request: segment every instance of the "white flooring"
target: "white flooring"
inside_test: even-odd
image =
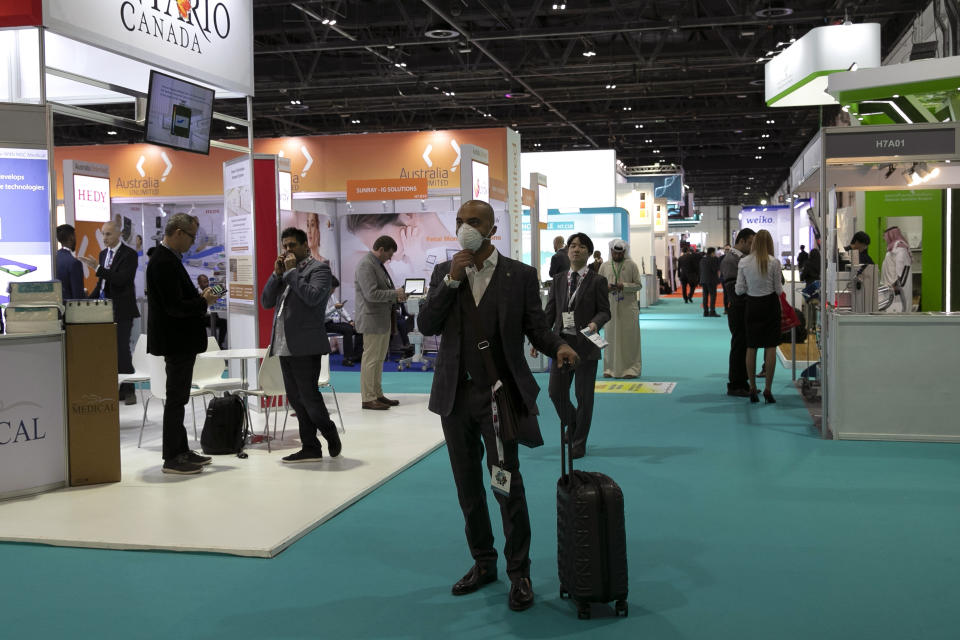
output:
[[[394,395],[402,404],[387,411],[362,410],[359,394],[338,394],[339,398],[346,433],[341,435],[344,450],[338,458],[325,458],[319,463],[287,465],[280,458],[299,449],[296,418],[289,418],[284,441],[274,440],[272,453],[267,452],[266,442],[247,447],[247,460],[230,455],[216,456],[200,475],[182,476],[161,473],[161,403],[151,401],[141,449],[136,448],[143,405],[120,406],[122,482],[66,489],[0,503],[0,540],[76,547],[214,552],[246,556],[271,557],[440,446],[443,440],[439,417],[427,411],[428,395]],[[199,442],[194,442],[189,405],[185,420],[192,448],[199,451]],[[262,434],[264,415],[253,413],[255,431]],[[202,426],[203,404],[197,399],[198,432]],[[329,408],[334,406],[332,395],[324,393]]]

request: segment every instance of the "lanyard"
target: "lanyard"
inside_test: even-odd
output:
[[[615,280],[615,284],[618,284],[620,279],[620,275],[622,272],[623,265],[621,262],[619,269],[615,263],[611,266],[612,272],[613,270]]]
[[[492,421],[495,433],[496,443],[498,458],[498,466],[502,469],[504,466],[504,453],[503,444],[500,433],[500,428],[499,413],[495,396],[496,391],[502,387],[502,382],[498,379],[495,384],[491,387],[491,399]]]

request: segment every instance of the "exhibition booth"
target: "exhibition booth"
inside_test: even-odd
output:
[[[250,1],[224,2],[211,14],[178,16],[157,6],[128,3],[120,10],[64,0],[29,1],[3,11],[0,38],[0,281],[6,329],[0,345],[5,366],[0,374],[0,497],[23,495],[64,486],[119,481],[116,325],[108,321],[90,322],[96,311],[76,313],[88,321],[61,329],[65,306],[59,281],[53,282],[56,247],[54,232],[58,221],[56,183],[66,185],[71,192],[60,215],[64,221],[97,226],[113,218],[109,194],[112,176],[92,158],[61,165],[56,155],[53,123],[63,118],[104,126],[139,130],[154,143],[205,153],[209,149],[214,98],[242,98],[253,93],[252,8]],[[124,117],[86,108],[95,104],[127,105],[132,117]],[[128,210],[115,212],[131,246],[135,246]],[[96,256],[103,245],[86,233],[84,254]],[[236,155],[250,150],[234,144],[220,144]],[[175,35],[169,38],[156,36],[150,24]],[[123,169],[144,175],[141,161]],[[249,119],[227,118],[249,128]]]
[[[808,162],[794,190],[802,193],[819,191],[822,203],[822,278],[818,304],[821,353],[819,379],[822,395],[822,432],[826,438],[960,442],[950,384],[959,353],[955,337],[960,321],[955,312],[955,293],[956,229],[952,218],[960,172],[958,166],[960,130],[955,123],[824,128],[812,147],[820,152],[819,162]],[[859,230],[871,237],[868,254],[875,264],[868,264],[850,245],[852,235]],[[901,229],[896,242],[885,243],[885,235],[892,226]]]

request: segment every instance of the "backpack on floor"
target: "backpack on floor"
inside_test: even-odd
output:
[[[243,452],[246,436],[246,414],[244,404],[240,396],[227,392],[221,397],[213,398],[208,405],[204,424],[201,436],[201,446],[203,453],[210,455],[235,454],[241,458],[246,458],[247,454]]]

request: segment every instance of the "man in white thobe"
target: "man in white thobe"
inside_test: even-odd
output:
[[[610,242],[611,258],[600,266],[599,274],[607,279],[609,291],[611,316],[604,328],[605,338],[610,345],[604,350],[603,377],[632,379],[641,375],[641,341],[638,312],[639,313],[637,292],[642,288],[641,275],[638,267],[634,261],[628,257],[628,245],[623,239],[616,239]]]

